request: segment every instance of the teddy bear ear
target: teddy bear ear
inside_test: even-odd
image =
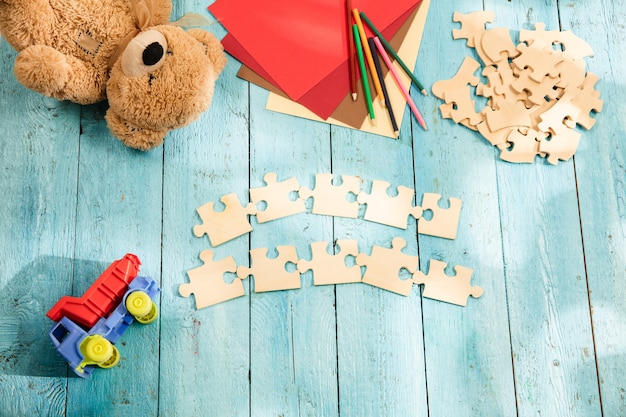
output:
[[[168,132],[168,129],[160,130],[152,130],[143,128],[136,126],[124,119],[118,114],[110,108],[106,112],[105,118],[108,126],[112,134],[129,147],[145,151],[160,146]]]
[[[195,38],[206,47],[208,57],[213,63],[216,76],[220,74],[226,65],[227,61],[221,42],[212,34],[204,29],[194,28],[186,32]]]

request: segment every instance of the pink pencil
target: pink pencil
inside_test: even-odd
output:
[[[413,101],[409,93],[402,84],[397,72],[393,66],[391,61],[385,50],[378,37],[374,37],[373,39],[376,46],[379,52],[392,75],[398,87],[402,93],[411,110],[417,119],[418,123],[420,124],[423,129],[427,130],[427,126],[423,117]]]

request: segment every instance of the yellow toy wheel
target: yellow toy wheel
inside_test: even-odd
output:
[[[107,369],[111,368],[115,366],[119,363],[120,359],[120,354],[118,349],[113,345],[112,344],[112,348],[113,352],[110,358],[106,361],[98,364],[99,367]]]
[[[142,291],[135,291],[128,295],[125,305],[129,313],[134,316],[137,321],[143,324],[147,324],[155,321],[158,316],[158,310],[156,305],[146,293]]]
[[[81,344],[81,351],[84,357],[83,364],[94,364],[104,368],[110,368],[114,366],[119,362],[120,356],[119,352],[115,346],[111,342],[100,335],[90,335]]]

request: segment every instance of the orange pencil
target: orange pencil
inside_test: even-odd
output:
[[[354,37],[352,31],[351,4],[351,0],[346,0],[346,12],[348,33],[349,51],[349,61],[350,81],[350,85],[353,102],[357,99],[356,80],[356,59]]]
[[[371,51],[368,42],[367,38],[360,16],[358,9],[354,8],[352,12],[355,22],[357,26],[362,45],[368,64],[377,96],[380,102],[384,105],[384,98],[381,85],[380,84],[378,74],[376,70]]]

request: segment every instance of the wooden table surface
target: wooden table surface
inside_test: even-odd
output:
[[[557,1],[432,0],[415,72],[429,91],[435,81],[451,77],[470,50],[451,36],[453,11],[494,10],[495,26],[529,30],[535,22],[573,31],[594,47],[595,57],[586,59],[588,71],[598,74],[604,107],[591,131],[585,131],[575,158],[552,167],[543,160],[521,165],[500,161],[496,150],[473,131],[440,118],[438,98],[411,90],[430,128],[424,133],[406,108],[399,141],[264,110],[267,92],[236,77],[239,63],[232,58],[218,82],[213,107],[191,126],[168,135],[164,146],[146,153],[128,149],[109,135],[103,117],[106,105],[80,106],[43,97],[20,86],[12,74],[15,52],[2,40],[0,50],[0,416],[443,416],[626,416],[626,146],[626,63],[624,59],[626,2],[609,0]],[[419,254],[422,271],[430,258],[474,268],[473,282],[485,291],[464,308],[421,297],[417,284],[408,298],[363,283],[313,287],[311,271],[303,274],[301,290],[252,294],[246,280],[246,296],[197,311],[192,298],[178,296],[178,286],[187,280],[186,271],[200,266],[199,252],[211,248],[209,241],[192,236],[197,207],[232,191],[244,202],[250,187],[260,186],[265,172],[276,172],[280,180],[292,177],[309,186],[318,172],[361,176],[366,184],[379,180],[464,200],[456,240],[417,235],[414,220],[406,231],[361,220],[302,214],[265,224],[253,223],[255,231],[215,248],[216,259],[232,255],[238,264],[247,264],[249,248],[292,244],[307,259],[311,242],[357,239],[362,252],[375,245],[388,246],[394,236],[407,239],[406,253]],[[44,314],[64,294],[80,295],[108,264],[131,251],[142,259],[142,273],[156,278],[162,285],[159,321],[149,326],[132,325],[118,346],[124,358],[114,370],[98,370],[87,380],[76,378],[54,350],[47,335],[52,323]],[[175,1],[174,19],[189,11],[207,13],[204,2]],[[222,38],[225,29],[215,24],[209,29]]]

